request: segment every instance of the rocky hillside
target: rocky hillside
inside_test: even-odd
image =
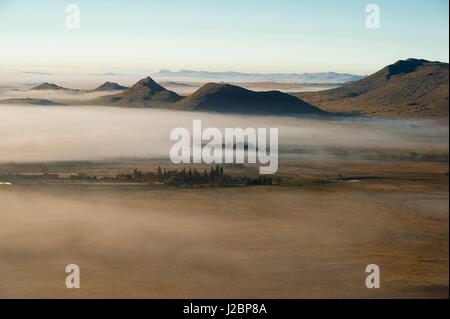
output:
[[[149,77],[147,77],[139,81],[130,88],[125,91],[118,94],[104,97],[97,99],[96,103],[103,103],[107,105],[129,106],[134,107],[164,107],[170,104],[176,103],[182,99],[182,97],[175,93],[164,88],[158,84]]]
[[[235,113],[265,115],[279,115],[302,114],[319,114],[323,115],[327,113],[316,107],[305,102],[298,98],[288,94],[277,91],[260,92],[256,92],[237,86],[226,84],[209,83],[204,85],[198,90],[191,95],[180,101],[175,105],[177,109],[189,111],[208,111],[224,113]]]
[[[433,62],[421,59],[408,59],[396,62],[365,78],[335,89],[316,92],[305,92],[292,94],[329,112],[345,112],[388,117],[412,117],[416,118],[449,116],[449,63]]]

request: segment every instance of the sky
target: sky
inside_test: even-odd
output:
[[[161,69],[176,71],[183,69],[211,71],[232,71],[266,73],[340,72],[366,75],[398,60],[412,57],[449,62],[449,0],[410,1],[400,0],[315,0],[272,0],[183,1],[103,0],[92,1],[78,0],[67,1],[61,0],[0,0],[0,70],[15,70],[41,72],[129,72],[139,70],[157,71]],[[80,28],[67,28],[66,23],[66,6],[72,3],[78,5],[80,12]],[[367,17],[366,6],[372,3],[380,8],[380,28],[367,28],[365,22]]]

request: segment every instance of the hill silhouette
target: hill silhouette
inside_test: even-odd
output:
[[[175,108],[188,111],[208,111],[224,113],[237,113],[267,115],[310,114],[325,114],[327,113],[316,107],[305,102],[298,98],[288,94],[277,91],[259,92],[255,92],[241,87],[228,84],[207,83],[191,95],[180,101],[176,104]]]
[[[124,90],[128,89],[128,87],[122,86],[117,83],[113,82],[106,82],[91,91],[111,91],[120,90]]]
[[[106,103],[108,105],[132,106],[137,107],[163,107],[179,101],[183,98],[175,93],[164,88],[158,84],[149,77],[148,77],[141,80],[125,91],[118,94],[102,97],[96,100],[96,102]]]
[[[84,90],[68,88],[63,87],[52,83],[45,82],[37,86],[31,88],[30,90],[50,90],[63,91],[67,91],[75,93],[84,93],[102,91],[107,91],[124,90],[129,88],[127,87],[122,86],[117,83],[113,82],[106,82],[94,89],[90,90]]]
[[[52,83],[45,82],[37,86],[31,88],[31,90],[56,90],[73,91],[80,91],[76,89],[71,89],[62,87]]]
[[[316,92],[292,93],[296,96],[327,111],[348,112],[353,112],[370,115],[396,117],[425,117],[448,116],[449,112],[449,63],[433,62],[421,59],[408,59],[398,61],[365,78],[338,88]]]

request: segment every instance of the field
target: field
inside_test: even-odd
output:
[[[280,185],[235,187],[172,187],[142,183],[103,183],[95,181],[54,181],[31,180],[0,186],[0,202],[2,217],[0,228],[0,297],[51,298],[81,297],[166,298],[403,298],[448,298],[449,219],[448,208],[448,162],[442,161],[325,159],[321,160],[283,158],[277,175],[283,179]],[[112,176],[120,172],[130,172],[134,169],[155,170],[157,166],[174,167],[167,160],[124,160],[117,161],[22,163],[0,165],[0,175],[8,173],[34,174],[53,173],[64,176],[80,172],[93,175]],[[64,267],[72,262],[81,267],[81,289],[66,289]],[[365,288],[365,266],[374,263],[381,267],[381,289]],[[226,172],[236,176],[256,174],[255,166],[225,166]]]

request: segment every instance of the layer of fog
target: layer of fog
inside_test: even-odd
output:
[[[404,275],[401,285],[384,290],[383,298],[402,297],[433,297],[433,286],[439,286],[437,298],[448,296],[448,268],[445,263],[448,254],[448,194],[416,191],[404,193],[390,192],[326,192],[313,192],[303,189],[273,188],[269,191],[257,188],[187,189],[111,188],[46,186],[24,189],[19,186],[3,189],[0,185],[0,298],[230,298],[371,298],[371,291],[360,283],[364,280],[362,268],[370,255],[370,262],[391,266],[385,279],[389,283]],[[73,262],[81,267],[81,289],[66,289],[64,268]],[[422,276],[432,268],[433,277]],[[413,263],[418,271],[408,272]]]
[[[0,109],[0,162],[22,162],[68,160],[96,160],[121,157],[168,158],[170,149],[174,143],[169,138],[171,130],[178,127],[184,127],[192,131],[192,121],[196,119],[202,120],[202,129],[209,127],[216,127],[222,130],[226,127],[279,128],[280,151],[289,153],[296,149],[321,148],[325,152],[328,147],[357,148],[373,149],[377,148],[401,150],[438,150],[448,152],[448,127],[425,121],[397,120],[342,119],[338,121],[291,118],[281,117],[264,117],[214,114],[145,109],[82,106],[66,107],[10,106],[4,104]]]
[[[94,285],[100,288],[105,279],[110,284],[112,279],[116,289],[113,293],[110,287],[102,292],[103,296],[119,295],[133,287],[133,295],[154,296],[156,287],[149,289],[141,280],[151,283],[156,286],[167,286],[166,277],[182,260],[190,270],[189,275],[208,281],[209,273],[196,264],[204,264],[214,268],[225,267],[225,274],[235,274],[237,270],[246,272],[245,265],[232,261],[240,257],[240,251],[232,251],[222,244],[217,242],[213,232],[219,223],[216,219],[205,217],[200,218],[167,210],[163,211],[157,207],[137,207],[131,202],[117,202],[98,194],[94,197],[85,196],[72,198],[66,193],[62,196],[49,195],[45,192],[33,193],[11,193],[0,190],[0,202],[2,207],[0,229],[1,253],[0,270],[3,274],[0,286],[0,297],[25,296],[47,297],[51,295],[63,296],[68,291],[63,286],[53,286],[54,278],[65,265],[75,262],[82,268],[86,293],[93,293],[88,287]],[[177,279],[178,283],[188,276],[182,272]],[[121,261],[127,265],[118,267],[114,266]],[[101,278],[106,271],[111,279]],[[33,272],[42,274],[29,277]],[[30,263],[34,270],[30,273]],[[167,266],[160,267],[165,261]],[[157,275],[152,275],[157,270]]]
[[[107,91],[89,92],[81,91],[79,92],[75,91],[53,90],[40,90],[18,89],[15,90],[9,90],[0,92],[0,99],[8,99],[29,98],[44,99],[57,101],[62,100],[80,101],[89,100],[103,96],[115,94],[122,91]]]

